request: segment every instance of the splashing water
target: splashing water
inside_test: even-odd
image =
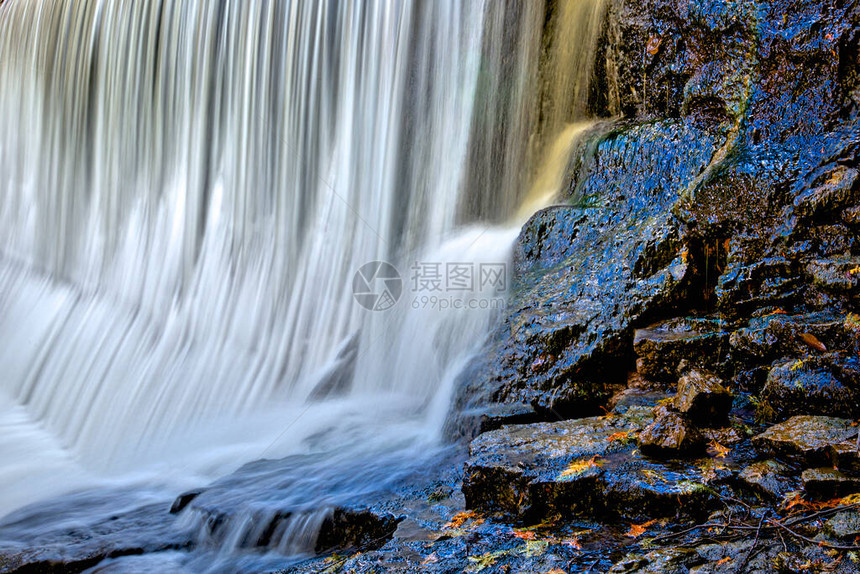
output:
[[[593,50],[603,12],[603,1],[557,3],[565,9],[553,37],[558,55],[540,63],[544,7],[538,2],[347,2],[7,0],[0,5],[0,407],[0,513],[82,486],[122,482],[168,483],[175,490],[225,473],[250,460],[314,452],[348,444],[415,457],[437,444],[454,377],[498,316],[504,293],[449,293],[432,305],[410,285],[412,263],[505,263],[522,221],[557,194],[574,139],[581,133]],[[403,297],[390,311],[366,311],[352,298],[353,275],[362,264],[376,260],[393,262],[404,278]],[[305,551],[316,514],[307,516],[308,525],[279,538],[282,553]],[[537,121],[549,98],[555,103],[549,123]],[[510,170],[525,174],[493,187]],[[504,86],[505,99],[487,90]]]

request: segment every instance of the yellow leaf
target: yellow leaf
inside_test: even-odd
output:
[[[658,520],[655,519],[639,525],[632,524],[626,535],[628,537],[636,538],[640,536],[646,532],[646,529]]]
[[[498,551],[492,552],[479,556],[469,556],[468,560],[471,564],[465,570],[465,572],[479,572],[491,566],[501,557],[508,553],[507,549]]]
[[[860,273],[860,266],[857,266],[848,271],[850,275],[854,275]]]
[[[841,499],[840,502],[841,505],[848,505],[860,503],[860,493],[856,493],[847,496]]]
[[[731,449],[722,445],[715,440],[712,440],[709,444],[709,450],[714,452],[716,458],[725,458],[731,451]]]
[[[594,455],[593,458],[576,461],[572,463],[558,476],[558,480],[563,480],[572,478],[584,472],[590,468],[599,467],[602,463],[597,460],[599,455]]]
[[[651,469],[644,469],[640,471],[643,475],[645,475],[648,483],[653,484],[656,482],[668,482],[666,478],[663,475],[656,471]]]
[[[538,540],[527,540],[525,546],[518,549],[518,552],[528,557],[533,557],[545,553],[549,545],[548,541]]]

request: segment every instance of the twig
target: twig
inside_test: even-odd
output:
[[[745,567],[753,556],[753,554],[757,547],[763,525],[766,518],[770,511],[766,510],[762,515],[757,526],[755,536],[751,547],[749,551],[742,562],[736,570],[739,573],[743,572]]]
[[[791,535],[810,544],[816,545],[822,547],[837,550],[851,551],[854,550],[860,550],[860,546],[855,545],[849,546],[834,545],[823,541],[818,541],[807,537],[791,529],[787,526],[778,521],[770,521],[770,523],[784,530]]]

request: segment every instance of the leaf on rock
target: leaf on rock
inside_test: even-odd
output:
[[[809,333],[802,333],[798,336],[805,344],[814,349],[823,352],[827,350],[826,346],[817,338],[813,335]]]
[[[480,572],[489,567],[495,564],[497,560],[508,553],[506,549],[487,553],[480,556],[469,556],[467,560],[471,563],[465,570],[465,572]]]
[[[731,449],[722,445],[715,440],[712,440],[709,444],[709,452],[712,452],[716,458],[726,458],[731,451]]]
[[[581,474],[591,468],[600,467],[602,463],[596,459],[600,456],[595,454],[592,458],[576,461],[572,463],[558,476],[557,480],[569,480]]]
[[[625,535],[628,537],[637,538],[646,532],[647,528],[657,522],[657,519],[655,519],[638,525],[633,523],[630,528]]]
[[[445,528],[452,529],[456,529],[460,528],[468,521],[473,519],[480,519],[480,524],[484,520],[479,518],[481,516],[473,511],[464,511],[453,516],[449,522],[444,525]]]
[[[525,540],[532,540],[536,539],[536,535],[534,531],[520,530],[512,530],[512,535],[517,538]]]

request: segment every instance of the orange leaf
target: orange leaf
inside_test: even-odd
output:
[[[810,347],[822,352],[827,350],[826,346],[819,340],[813,335],[809,333],[803,333],[799,335],[799,336],[802,341]]]
[[[607,440],[610,442],[616,441],[620,441],[629,440],[631,432],[627,431],[625,432],[616,432],[610,435]]]
[[[640,536],[646,532],[646,529],[658,520],[654,519],[640,525],[632,524],[626,535],[628,537],[636,538]]]
[[[712,440],[709,444],[709,450],[714,452],[716,458],[725,458],[731,451],[731,449],[722,445],[715,440]]]
[[[525,540],[535,540],[536,536],[534,532],[530,531],[518,530],[512,530],[511,532],[514,537]]]
[[[465,511],[457,514],[453,516],[449,522],[445,524],[445,528],[459,528],[467,521],[471,519],[477,518],[479,515],[473,511]]]
[[[557,477],[561,480],[574,477],[593,467],[598,467],[602,464],[597,460],[599,455],[594,455],[591,459],[581,460],[572,463]]]
[[[564,540],[564,544],[578,550],[582,549],[581,545],[577,537],[572,537]]]
[[[715,565],[717,565],[717,566],[725,564],[732,561],[732,557],[728,556],[716,562]]]
[[[787,312],[781,308],[777,308],[777,309],[771,312],[764,315],[763,317],[768,317],[779,314],[787,314]]]
[[[662,42],[662,38],[655,35],[650,37],[646,46],[647,51],[651,56],[655,55],[658,51]]]

